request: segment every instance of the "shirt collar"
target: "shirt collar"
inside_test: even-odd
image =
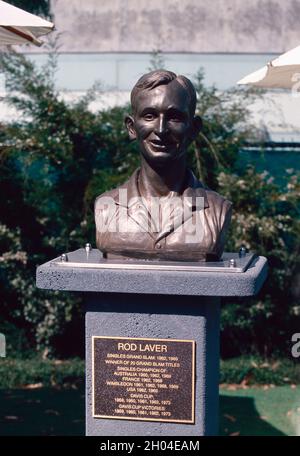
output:
[[[192,205],[193,209],[197,207],[196,200],[197,197],[201,197],[204,198],[204,209],[209,207],[209,205],[205,187],[203,185],[196,177],[190,169],[187,169],[186,187],[181,195],[175,195],[178,196],[183,196],[191,198]],[[120,193],[118,192],[115,198],[116,203],[121,206],[125,207],[129,207],[131,206],[130,202],[134,202],[134,198],[141,197],[138,188],[138,180],[140,169],[141,168],[137,168],[127,182],[120,186],[118,190],[127,190],[127,204],[122,203],[124,202],[120,198]]]

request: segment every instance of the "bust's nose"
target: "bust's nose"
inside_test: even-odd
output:
[[[155,134],[160,138],[164,136],[168,133],[168,127],[166,119],[164,114],[160,114],[158,118],[157,119],[156,124],[154,130]]]

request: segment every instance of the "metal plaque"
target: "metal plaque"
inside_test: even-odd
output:
[[[194,396],[195,374],[195,341],[189,340],[161,339],[110,337],[92,336],[92,352],[93,384],[92,388],[93,410],[93,417],[100,418],[168,422],[179,423],[194,423]]]

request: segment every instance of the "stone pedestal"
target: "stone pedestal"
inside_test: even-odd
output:
[[[133,262],[128,270],[117,263],[98,268],[92,266],[98,258],[90,256],[81,266],[73,260],[85,250],[81,249],[68,265],[62,265],[54,260],[39,267],[37,271],[37,284],[38,288],[83,292],[86,305],[86,435],[110,436],[197,436],[218,434],[219,329],[220,296],[253,296],[259,291],[267,275],[267,261],[262,257],[255,258],[245,272],[221,272],[180,270],[180,266],[173,268],[143,269],[140,264],[135,268]],[[138,341],[142,339],[144,346],[148,339],[151,346],[166,352],[146,354],[144,359],[139,351],[120,349],[118,353],[107,355],[119,360],[107,380],[119,385],[125,374],[117,371],[129,353],[137,355],[151,366],[162,366],[162,371],[171,373],[170,381],[162,379],[161,374],[154,374],[156,368],[150,367],[147,381],[139,391],[149,392],[149,381],[159,381],[164,389],[162,396],[160,390],[147,398],[126,392],[126,387],[117,386],[115,398],[113,386],[107,386],[102,390],[97,389],[97,376],[108,376],[104,358],[101,363],[94,355],[92,346],[95,335],[117,346],[120,340],[139,346]],[[107,395],[107,401],[123,401],[125,416],[113,412],[102,417],[95,417],[95,395]],[[183,358],[178,348],[178,361],[174,367],[166,368],[168,361],[176,358],[167,358],[167,350],[177,350],[176,341],[192,341],[194,351],[191,360]],[[193,378],[192,386],[178,382],[176,394],[170,392],[172,377],[175,368],[180,375],[185,376],[184,365],[188,372],[187,383]],[[130,375],[140,375],[134,366]],[[175,412],[170,412],[169,402],[173,402]],[[182,410],[189,420],[181,420]],[[124,398],[120,397],[120,390],[124,391]],[[127,385],[138,385],[134,381]],[[117,409],[119,402],[111,410]],[[158,380],[150,379],[156,375]]]

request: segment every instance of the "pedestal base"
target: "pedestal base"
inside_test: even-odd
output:
[[[218,435],[218,399],[219,361],[219,317],[220,307],[218,298],[185,296],[139,295],[131,294],[90,293],[86,295],[86,435],[121,436],[187,436]],[[194,392],[195,408],[195,424],[182,424],[166,422],[94,418],[92,408],[92,336],[122,337],[164,339],[194,340],[196,349],[195,358],[195,388]],[[178,391],[178,399],[180,402],[180,391]]]
[[[84,292],[86,304],[86,435],[111,436],[189,436],[216,435],[218,431],[218,403],[219,351],[219,296],[253,296],[259,291],[267,276],[267,260],[262,257],[255,258],[243,273],[238,267],[197,266],[187,270],[185,265],[161,265],[157,268],[147,265],[129,263],[119,264],[101,264],[98,251],[89,252],[82,249],[67,254],[70,263],[55,259],[39,267],[37,271],[37,287],[45,289]],[[181,353],[182,371],[178,366],[176,387],[178,394],[174,396],[173,389],[171,401],[175,401],[177,409],[174,413],[163,409],[164,405],[154,393],[149,404],[140,400],[129,402],[127,391],[122,395],[117,377],[122,375],[117,363],[115,373],[111,362],[110,369],[111,385],[107,384],[108,355],[99,362],[93,357],[92,338],[97,336],[109,338],[132,338],[153,339],[152,344],[160,339],[181,340],[195,348],[195,368],[192,375],[195,381],[191,382],[191,375],[186,377],[192,386],[192,394],[182,394],[186,389],[184,383],[179,381],[190,368],[190,363],[186,363]],[[194,407],[190,415],[193,419],[168,422],[161,420],[168,413],[180,416],[181,401],[185,411],[194,397]],[[93,410],[93,367],[98,371],[96,400],[103,399],[102,406],[112,412],[108,414]],[[154,389],[154,368],[148,378],[149,387],[138,379],[141,390]],[[139,422],[137,407],[141,404],[144,408],[143,412],[148,419]],[[158,421],[151,421],[154,414],[149,412],[153,406],[160,407],[161,412],[155,416]],[[167,393],[175,386],[164,382],[166,401],[170,400]],[[120,419],[121,415],[121,406],[114,410],[114,403],[125,405],[124,419]],[[108,386],[116,386],[117,395]],[[132,417],[137,409],[135,419],[129,419],[129,411]],[[110,351],[111,360],[117,353]],[[177,342],[169,342],[174,347]],[[101,343],[100,357],[103,350]],[[132,404],[131,409],[125,404]]]

